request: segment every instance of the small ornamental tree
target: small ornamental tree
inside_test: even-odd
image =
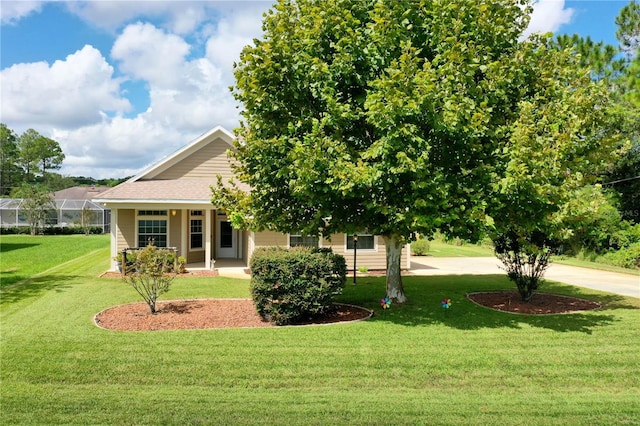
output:
[[[88,207],[84,207],[81,211],[80,218],[80,224],[84,231],[85,235],[89,235],[91,231],[91,227],[95,222],[98,218],[97,211],[89,209]]]
[[[130,264],[123,264],[123,268],[126,268],[123,275],[123,280],[134,288],[143,299],[149,306],[152,314],[156,314],[156,303],[159,296],[169,291],[171,285],[174,279],[177,274],[174,270],[174,262],[175,256],[172,251],[150,245],[142,250],[138,251],[134,261]]]
[[[495,174],[487,209],[493,221],[491,232],[496,254],[503,262],[510,278],[516,283],[524,300],[528,301],[538,287],[538,283],[549,264],[549,257],[552,253],[552,241],[560,240],[566,232],[563,208],[579,188],[593,181],[611,162],[619,140],[609,108],[611,100],[605,83],[592,80],[588,69],[580,66],[579,58],[573,50],[559,48],[546,37],[534,37],[529,42],[537,47],[524,52],[517,67],[524,79],[531,82],[528,88],[536,95],[522,100],[518,103],[519,117],[510,124],[508,140],[500,152],[501,161],[496,162],[494,168]]]
[[[25,215],[30,228],[30,235],[34,236],[40,231],[42,231],[47,224],[47,220],[56,212],[56,206],[53,195],[48,189],[40,185],[30,185],[24,184],[12,193],[13,196],[24,199],[20,207]]]
[[[529,302],[542,283],[542,277],[549,265],[554,243],[546,239],[544,234],[538,232],[531,235],[523,236],[515,232],[504,232],[494,239],[495,253],[497,258],[501,261],[509,279],[516,284],[522,301]]]

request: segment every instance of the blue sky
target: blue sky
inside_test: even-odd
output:
[[[0,120],[19,134],[30,127],[58,141],[66,156],[61,173],[99,178],[122,177],[134,174],[217,125],[232,129],[238,125],[238,108],[228,89],[233,83],[232,66],[242,48],[261,33],[261,16],[271,5],[271,1],[56,1],[52,2],[0,0]],[[590,36],[594,40],[617,45],[615,18],[628,1],[608,0],[541,0],[536,3],[529,30]]]

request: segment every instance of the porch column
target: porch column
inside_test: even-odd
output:
[[[214,269],[214,263],[210,260],[212,260],[212,223],[214,220],[213,214],[213,210],[205,210],[206,214],[205,219],[205,244],[205,268]]]
[[[189,239],[190,226],[189,217],[189,209],[180,209],[181,219],[181,234],[180,255],[186,258],[188,257]]]
[[[116,261],[114,259],[117,254],[118,250],[118,207],[114,208],[111,208],[110,223],[110,240],[111,264],[110,271],[117,271]]]

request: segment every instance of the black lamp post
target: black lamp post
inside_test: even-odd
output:
[[[356,282],[356,270],[357,248],[358,237],[355,233],[353,237],[354,255],[353,274],[353,283],[355,286]]]

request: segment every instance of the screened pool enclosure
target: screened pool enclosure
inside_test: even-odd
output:
[[[95,203],[88,199],[54,199],[55,209],[50,209],[46,222],[46,226],[63,227],[73,227],[86,225],[92,227],[101,227],[104,234],[110,232],[110,210],[99,204]],[[23,207],[24,199],[0,199],[0,223],[2,228],[29,226],[26,213]]]

